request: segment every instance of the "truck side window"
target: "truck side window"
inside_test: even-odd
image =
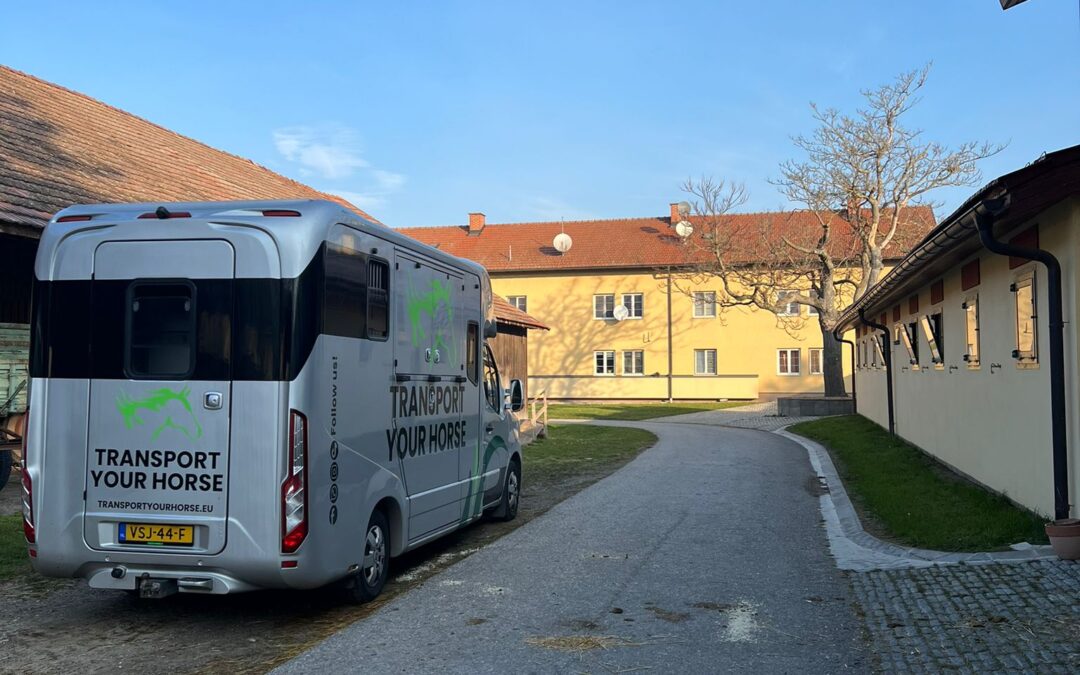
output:
[[[324,291],[323,332],[331,335],[360,338],[364,336],[365,314],[359,305],[363,294],[365,278],[365,256],[357,251],[327,242],[324,257]]]
[[[133,282],[128,288],[127,301],[125,366],[131,378],[182,379],[191,375],[194,369],[196,313],[195,308],[195,289],[191,283],[178,282]]]
[[[469,322],[467,326],[466,349],[466,373],[468,380],[471,384],[476,385],[478,381],[479,336],[479,325],[475,322]]]
[[[367,315],[367,339],[384,341],[388,339],[389,331],[389,266],[387,261],[371,257],[368,262]]]
[[[484,391],[486,400],[490,408],[495,411],[501,413],[501,391],[497,367],[492,353],[489,346],[485,345],[484,350]]]

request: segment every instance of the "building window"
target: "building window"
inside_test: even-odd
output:
[[[823,348],[809,348],[809,371],[811,375],[822,375],[823,371]]]
[[[594,375],[615,375],[615,351],[596,351],[594,354]]]
[[[801,305],[797,302],[787,300],[798,295],[798,291],[788,290],[786,291],[779,291],[777,295],[777,303],[779,311],[777,313],[778,316],[799,316]]]
[[[819,310],[815,307],[811,305],[806,305],[807,309],[807,316],[817,316],[820,314]]]
[[[478,369],[479,347],[480,343],[479,336],[479,323],[469,321],[467,325],[466,346],[466,375],[468,380],[471,384],[477,385],[479,368]]]
[[[917,322],[912,321],[906,324],[905,329],[902,336],[909,355],[910,363],[914,368],[918,368],[920,364],[919,361],[919,351],[918,328]]]
[[[632,294],[622,294],[622,303],[628,311],[628,318],[635,319],[639,319],[643,317],[643,293],[634,293]]]
[[[196,339],[196,287],[190,282],[135,281],[128,288],[125,366],[128,376],[134,379],[183,379],[189,377],[195,369]]]
[[[695,351],[695,375],[716,375],[717,371],[716,364],[716,349],[699,349]]]
[[[1016,348],[1012,355],[1020,365],[1037,364],[1038,360],[1037,347],[1037,325],[1035,279],[1033,272],[1019,278],[1013,286],[1015,305],[1016,329]]]
[[[390,309],[389,292],[389,262],[376,258],[370,258],[368,264],[367,315],[366,335],[368,339],[379,341],[387,341],[389,334]]]
[[[939,366],[943,365],[943,333],[942,316],[940,312],[932,315],[922,315],[921,320],[922,328],[928,344],[930,351],[932,363]]]
[[[507,301],[517,309],[523,312],[527,312],[527,296],[521,295],[515,296],[507,296]]]
[[[610,319],[614,317],[615,298],[614,294],[599,294],[594,296],[594,319]]]
[[[783,375],[800,375],[800,359],[801,349],[780,349],[777,351],[778,357],[778,374]]]
[[[700,292],[693,292],[692,296],[693,300],[693,318],[716,318],[716,293],[712,291],[702,291]]]
[[[968,298],[962,305],[965,315],[966,351],[963,358],[970,368],[978,368],[980,364],[979,313],[978,296],[974,295]]]
[[[644,350],[623,351],[623,375],[644,375]]]

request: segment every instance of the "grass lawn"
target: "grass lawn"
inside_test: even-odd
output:
[[[635,421],[682,414],[737,407],[749,404],[753,401],[730,401],[723,402],[650,403],[646,404],[553,404],[549,406],[549,418],[554,419],[593,419]]]
[[[5,515],[0,517],[0,580],[6,580],[31,572],[28,558],[26,543],[23,533],[21,515]]]
[[[547,438],[537,440],[524,449],[524,472],[527,480],[549,481],[576,474],[580,475],[610,469],[612,464],[623,464],[654,444],[658,438],[653,434],[642,429],[575,425],[549,425]]]
[[[870,531],[906,545],[944,551],[985,551],[1002,549],[1016,542],[1046,543],[1043,519],[974,484],[932,460],[919,450],[861,416],[853,415],[800,423],[788,428],[793,432],[820,442],[828,448],[853,502]]]

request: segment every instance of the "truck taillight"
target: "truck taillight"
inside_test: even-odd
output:
[[[287,468],[288,474],[282,485],[282,553],[294,553],[304,541],[308,530],[307,509],[307,474],[306,470],[307,452],[307,439],[306,416],[291,409]]]
[[[22,437],[22,453],[21,484],[23,493],[22,502],[24,536],[28,544],[34,544],[36,540],[33,512],[32,485],[28,469],[28,448],[27,437],[29,429],[30,411],[27,407],[24,417],[24,425]]]

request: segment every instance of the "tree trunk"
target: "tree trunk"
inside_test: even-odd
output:
[[[824,396],[846,396],[846,391],[843,368],[843,351],[844,343],[836,340],[831,330],[826,329],[823,324],[821,328],[823,341],[822,362],[822,369],[824,384]]]

